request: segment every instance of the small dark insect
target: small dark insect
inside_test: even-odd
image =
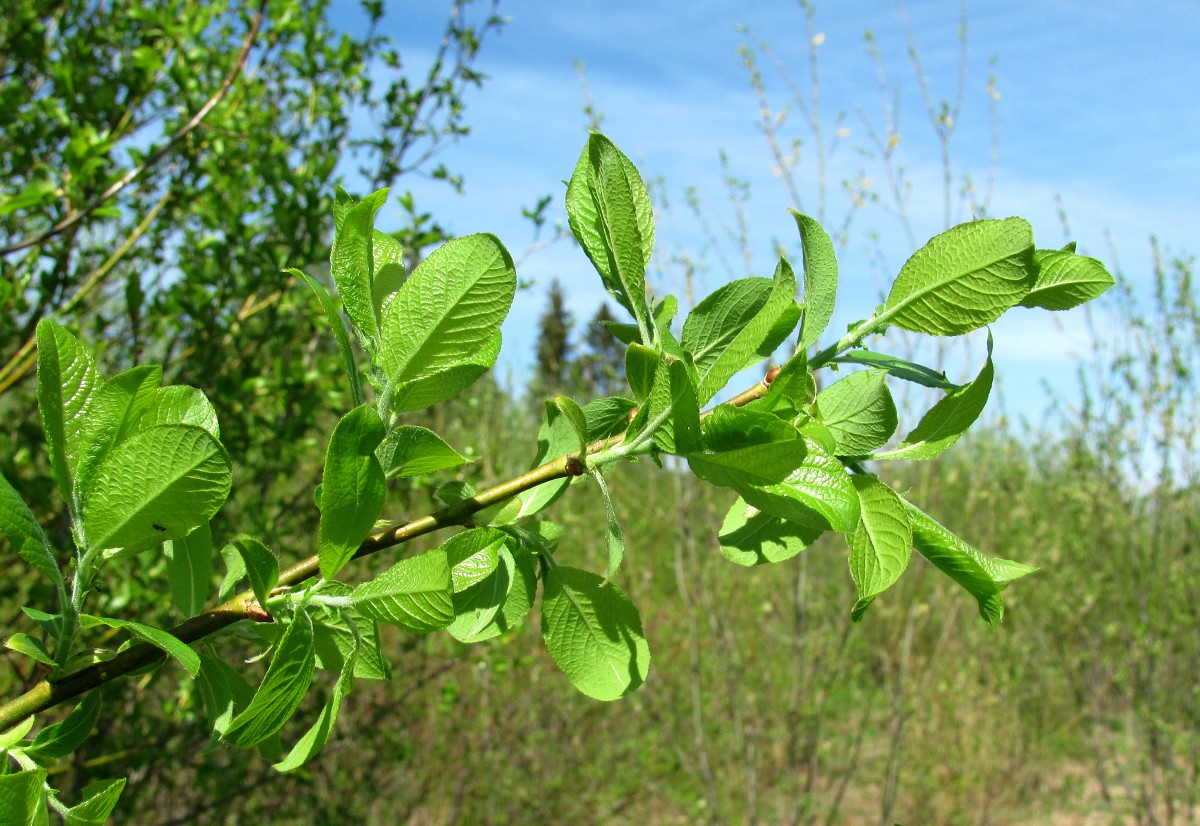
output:
[[[151,525],[157,531],[162,532],[166,532],[167,528],[156,522]]]

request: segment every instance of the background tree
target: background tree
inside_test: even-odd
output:
[[[551,282],[547,295],[546,307],[539,321],[539,335],[537,340],[535,370],[531,383],[530,392],[540,407],[540,399],[569,390],[571,385],[574,348],[571,338],[574,320],[566,305],[565,297],[560,282],[556,279]]]

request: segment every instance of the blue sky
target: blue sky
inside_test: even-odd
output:
[[[441,160],[466,179],[463,195],[437,183],[410,178],[400,184],[456,234],[493,231],[519,259],[532,238],[519,209],[552,194],[551,220],[563,220],[562,188],[585,141],[584,99],[574,61],[582,61],[604,132],[638,164],[646,178],[661,179],[672,210],[659,224],[660,288],[678,292],[682,283],[670,255],[684,249],[702,266],[697,298],[746,270],[732,244],[711,245],[683,201],[689,186],[698,193],[710,227],[734,220],[717,155],[726,152],[731,174],[748,182],[747,220],[753,274],[770,275],[778,242],[795,262],[799,253],[787,190],[771,172],[772,156],[758,124],[758,104],[735,50],[767,40],[802,87],[809,84],[807,35],[802,9],[792,2],[543,2],[512,0],[499,8],[512,21],[483,47],[477,66],[491,78],[467,99],[471,135],[443,153]],[[1200,214],[1200,106],[1194,97],[1200,81],[1200,5],[1193,0],[1130,1],[1010,0],[970,4],[965,98],[950,148],[956,190],[966,172],[981,186],[987,180],[992,129],[986,86],[991,71],[997,76],[999,156],[991,216],[1021,215],[1031,220],[1039,246],[1060,246],[1065,240],[1055,197],[1061,197],[1080,250],[1110,264],[1109,234],[1126,277],[1141,283],[1150,275],[1149,236],[1154,234],[1173,251],[1195,251]],[[881,163],[858,152],[870,143],[860,111],[879,128],[884,108],[863,32],[873,30],[889,81],[900,86],[898,158],[913,185],[908,210],[919,244],[944,227],[940,152],[909,59],[900,15],[892,2],[817,3],[822,111],[828,136],[840,111],[848,131],[829,163],[828,225],[840,225],[847,204],[836,181],[866,174],[885,201],[889,188]],[[1072,360],[1093,348],[1081,315],[1020,311],[995,326],[997,370],[1008,412],[1036,420],[1044,401],[1040,382],[1070,383]],[[506,328],[500,373],[521,382],[529,367],[545,288],[553,277],[562,281],[578,324],[587,320],[605,296],[585,257],[571,242],[561,242],[524,260],[518,272],[537,286],[519,294]],[[840,306],[829,333],[868,313],[911,250],[894,214],[876,206],[856,212],[842,253]],[[953,98],[959,73],[958,4],[910,0],[907,13],[934,100]],[[445,2],[395,3],[384,23],[410,69],[423,68],[444,24]],[[817,201],[811,137],[793,110],[782,132],[805,139],[797,176],[803,209],[815,214]],[[982,360],[983,342],[975,339],[945,362],[951,377],[966,380]],[[783,79],[759,53],[772,109],[789,100]],[[1099,309],[1096,328],[1105,331],[1107,315]]]

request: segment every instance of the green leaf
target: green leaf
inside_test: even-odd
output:
[[[630,411],[637,405],[632,400],[619,397],[609,397],[594,400],[583,407],[585,416],[588,438],[594,440],[610,438],[624,431],[628,425]]]
[[[391,676],[391,666],[381,651],[377,622],[352,609],[335,609],[322,607],[322,614],[314,620],[314,641],[316,666],[324,670],[341,672],[348,657],[355,656],[354,677],[377,680],[388,680]],[[353,588],[341,582],[324,580],[314,590],[319,594],[346,597],[352,596]]]
[[[42,318],[36,327],[38,378],[37,397],[50,458],[51,469],[60,494],[67,503],[72,503],[72,480],[82,449],[82,433],[93,396],[104,381],[90,356],[75,337],[60,325],[47,318]]]
[[[487,233],[453,239],[436,250],[417,267],[386,306],[383,313],[381,362],[388,379],[398,383],[430,377],[472,358],[495,336],[511,305],[516,287],[516,274],[510,255],[497,238]]]
[[[404,252],[401,243],[392,236],[375,229],[372,234],[372,298],[377,317],[386,301],[399,289],[406,277],[404,266]]]
[[[746,409],[773,414],[778,417],[791,420],[807,409],[815,398],[817,392],[815,380],[807,366],[807,357],[805,351],[799,350],[781,367],[779,372],[771,383],[765,396],[746,405]]]
[[[926,366],[885,354],[867,350],[854,350],[832,359],[833,363],[859,364],[883,370],[900,379],[936,389],[956,390],[959,386],[949,381],[943,373]]]
[[[452,600],[455,618],[448,628],[450,634],[461,641],[470,641],[492,622],[503,603],[511,584],[512,566],[502,564],[505,554],[504,546],[510,537],[489,527],[461,532],[442,546],[451,565],[453,596]],[[507,556],[511,564],[511,553]]]
[[[328,324],[338,344],[343,365],[350,388],[353,406],[357,407],[363,404],[361,380],[347,332],[336,303],[326,288],[321,283],[296,268],[290,268],[283,271],[304,281],[318,297]]]
[[[47,822],[46,806],[43,792],[47,775],[45,769],[35,769],[0,775],[0,822],[5,826],[38,826]]]
[[[706,418],[702,452],[688,454],[687,458],[692,471],[698,477],[713,484],[730,487],[740,492],[745,487],[761,486],[781,482],[802,464],[808,452],[806,442],[792,425],[768,413],[720,405]]]
[[[380,330],[372,294],[373,262],[373,247],[372,243],[375,215],[387,198],[387,190],[383,189],[364,198],[345,212],[341,225],[336,232],[331,254],[331,273],[345,311],[355,328],[366,351],[373,357],[379,346]]]
[[[145,550],[167,540],[182,539],[198,526],[208,523],[226,500],[232,484],[230,461],[223,447],[203,428],[187,425],[167,425],[150,428],[134,434],[111,450],[92,478],[83,508],[83,521],[89,546],[96,549],[121,549],[129,554]]]
[[[77,466],[75,487],[77,496],[86,499],[94,472],[115,445],[119,444],[135,427],[142,414],[153,406],[162,377],[162,368],[157,365],[143,365],[126,371],[105,382],[97,392],[89,408],[88,419],[83,432],[83,449]]]
[[[967,544],[910,502],[904,501],[912,522],[914,547],[921,555],[962,587],[978,601],[980,614],[990,627],[996,627],[1003,619],[1004,605],[1000,593],[1005,582],[1035,570],[1028,566],[1006,560],[988,557]]]
[[[1032,290],[1020,303],[1024,307],[1040,307],[1048,310],[1059,311],[1071,309],[1098,297],[1115,284],[1115,280],[1102,263],[1094,258],[1074,254],[1075,251],[1035,250],[1034,261],[1037,268],[1037,278]]]
[[[545,407],[546,413],[537,435],[538,451],[530,468],[535,468],[551,460],[569,453],[577,446],[578,438],[573,426],[561,409],[547,400]],[[570,483],[570,478],[563,478],[542,484],[525,495],[519,516],[532,516],[549,506],[560,497]]]
[[[245,534],[240,534],[229,543],[237,552],[242,559],[258,604],[265,609],[269,596],[278,583],[280,570],[278,561],[274,553],[261,542]]]
[[[6,730],[0,733],[0,750],[9,750],[18,745],[26,736],[33,727],[35,720],[34,716],[30,715]]]
[[[12,650],[30,657],[39,662],[52,667],[58,666],[53,657],[42,642],[22,632],[17,632],[6,640],[6,646]]]
[[[378,518],[386,496],[386,482],[383,469],[374,452],[385,436],[384,426],[375,410],[365,405],[352,410],[339,421],[329,439],[322,481],[318,552],[322,577],[332,579],[351,558]]]
[[[781,258],[773,279],[751,278],[736,280],[723,286],[700,302],[689,314],[682,331],[681,345],[692,355],[697,375],[697,399],[699,404],[705,403],[721,390],[736,373],[760,361],[765,356],[761,351],[769,346],[771,351],[786,337],[795,323],[795,276],[786,260]],[[779,325],[781,319],[792,322],[779,336]]]
[[[924,415],[914,430],[894,449],[875,454],[874,458],[923,460],[932,458],[947,449],[963,435],[978,418],[985,406],[990,393],[994,374],[991,356],[991,338],[989,334],[987,359],[979,375],[969,384],[948,393]]]
[[[749,505],[740,496],[727,513],[719,531],[718,537],[722,553],[727,559],[741,566],[753,566],[784,561],[793,557],[813,544],[825,531],[819,527],[798,524],[764,513]]]
[[[1004,312],[1024,299],[1034,284],[1038,271],[1034,263],[1032,229],[1023,218],[1009,218],[1001,220],[983,220],[962,224],[938,235],[911,256],[894,282],[879,320],[913,332],[941,335],[959,335],[982,327],[998,319]]]
[[[462,456],[430,429],[414,425],[405,425],[393,429],[380,444],[375,453],[387,478],[419,476],[459,466],[473,461]]]
[[[815,440],[805,432],[804,437],[806,453],[799,466],[781,481],[768,484],[740,484],[732,487],[751,505],[771,515],[778,516],[809,528],[819,528],[845,532],[853,531],[857,525],[859,513],[858,497],[850,478],[839,461],[831,455]]]
[[[446,553],[438,549],[413,558],[402,560],[371,580],[356,587],[350,596],[357,611],[375,620],[404,628],[415,633],[425,633],[447,627],[454,619],[451,572]]]
[[[542,632],[545,643],[556,663],[576,688],[586,695],[601,700],[614,700],[633,692],[644,680],[649,669],[650,654],[637,610],[625,595],[614,585],[589,572],[556,565],[545,573],[542,607]]]
[[[599,469],[590,475],[597,483],[600,489],[605,506],[606,518],[606,543],[608,555],[608,564],[605,576],[605,581],[611,580],[617,573],[623,559],[625,548],[625,539],[617,517],[614,505],[608,489],[607,483]]]
[[[195,678],[200,668],[200,656],[185,643],[166,631],[136,622],[121,619],[80,614],[81,621],[86,620],[88,625],[98,624],[126,631],[143,642],[158,648],[176,660],[191,677]]]
[[[222,548],[221,555],[226,567],[226,573],[221,582],[218,589],[218,600],[223,601],[229,597],[237,585],[247,574],[245,563],[237,549],[229,544]]]
[[[636,400],[641,404],[645,404],[653,388],[654,382],[663,358],[660,352],[636,342],[629,345],[626,352],[625,367],[625,375]]]
[[[838,279],[838,268],[833,244],[828,235],[815,219],[791,209],[800,234],[803,250],[804,278],[804,312],[797,350],[804,351],[815,344],[830,322],[834,311]]]
[[[502,338],[498,330],[480,349],[469,358],[443,369],[439,372],[425,378],[395,383],[389,382],[385,387],[385,410],[400,412],[423,409],[453,397],[472,384],[488,371],[495,363],[501,348]]]
[[[352,691],[357,651],[352,651],[346,658],[336,683],[316,721],[294,746],[283,760],[274,764],[273,768],[282,773],[293,771],[303,765],[320,751],[327,742],[331,733],[343,700]]]
[[[233,719],[240,711],[248,706],[254,695],[254,690],[242,675],[222,660],[208,655],[201,655],[201,667],[196,679],[196,686],[204,707],[206,716],[213,731],[222,735],[228,728]]]
[[[843,456],[865,455],[886,443],[895,431],[898,421],[896,407],[885,381],[886,373],[881,370],[866,370],[849,374],[820,392],[815,401],[815,415],[831,432],[835,440],[835,454]]]
[[[580,156],[567,189],[566,204],[570,229],[600,275],[605,287],[617,302],[632,314],[644,336],[650,330],[651,320],[645,293],[645,275],[654,245],[653,211],[644,182],[632,162],[605,136],[593,132]]]
[[[177,385],[158,388],[149,405],[136,421],[133,428],[140,431],[159,425],[179,424],[199,426],[209,432],[215,439],[220,440],[220,431],[216,411],[204,393],[193,387]]]
[[[234,718],[222,738],[233,746],[245,748],[258,744],[277,732],[292,715],[307,692],[312,679],[315,663],[312,620],[303,607],[297,607],[291,621],[280,640],[262,681],[249,705]]]
[[[30,756],[39,761],[52,760],[64,757],[75,751],[86,739],[91,732],[99,716],[102,704],[100,692],[92,690],[66,718],[59,722],[44,728],[37,734],[27,752]]]
[[[907,567],[913,545],[912,524],[903,500],[889,487],[872,476],[853,476],[852,481],[858,493],[860,505],[860,520],[856,529],[845,536],[850,549],[849,567],[858,592],[858,599],[852,611],[852,621],[859,621],[874,598],[893,584]]]
[[[168,579],[174,602],[185,617],[191,617],[201,612],[208,600],[211,586],[212,562],[212,539],[210,526],[204,523],[186,537],[164,542],[164,554],[166,559]]]
[[[100,826],[107,822],[118,802],[126,783],[125,777],[116,779],[100,780],[89,784],[83,789],[84,801],[65,811],[65,826]]]
[[[4,476],[0,473],[0,535],[4,536],[26,562],[45,575],[61,589],[65,585],[52,545],[41,526],[22,498]]]
[[[448,630],[455,638],[465,643],[473,643],[492,638],[519,626],[532,607],[537,585],[536,564],[533,554],[521,544],[507,543],[499,549],[499,563],[496,570],[490,576],[454,597],[456,618]],[[501,600],[499,609],[492,614],[492,619],[481,627],[477,624],[489,611],[498,594]]]
[[[577,402],[568,397],[559,395],[552,400],[553,404],[558,407],[578,437],[581,458],[587,451],[588,439],[587,420],[583,410]]]

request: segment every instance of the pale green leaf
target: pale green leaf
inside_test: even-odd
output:
[[[791,209],[800,234],[803,251],[804,275],[804,312],[797,350],[804,351],[815,344],[830,322],[834,310],[838,280],[838,268],[833,244],[828,235],[815,219]]]
[[[741,492],[743,487],[762,486],[784,481],[804,460],[809,450],[800,433],[790,424],[768,413],[720,405],[705,419],[702,451],[687,455],[693,474],[712,484],[730,487]]]
[[[350,596],[357,611],[375,620],[404,628],[415,633],[425,633],[447,627],[454,619],[451,570],[446,553],[439,549],[397,563],[371,580],[356,587]]]
[[[47,318],[42,318],[36,327],[38,378],[37,397],[50,458],[51,467],[58,490],[64,501],[72,502],[72,480],[82,449],[82,432],[87,420],[88,409],[103,380],[91,357],[76,338],[60,325]]]
[[[369,195],[345,211],[341,225],[336,231],[331,253],[331,273],[346,314],[356,330],[365,349],[373,356],[378,347],[380,336],[379,324],[372,295],[373,261],[373,234],[375,215],[387,198],[387,190],[383,189]]]
[[[923,365],[885,354],[867,350],[854,350],[832,359],[832,363],[841,363],[858,364],[883,370],[898,378],[931,388],[946,390],[954,390],[959,387],[948,380],[944,373]]]
[[[885,381],[886,373],[881,370],[866,370],[849,374],[821,391],[815,401],[815,415],[833,435],[835,442],[835,454],[843,456],[854,456],[867,454],[886,443],[895,431],[898,421],[896,407]]]
[[[826,528],[842,532],[854,531],[858,521],[859,509],[858,497],[850,478],[841,463],[806,434],[804,438],[806,453],[799,466],[781,481],[768,484],[739,484],[733,488],[751,505],[769,514],[787,519],[809,528]]]
[[[41,526],[22,498],[4,476],[0,473],[0,536],[5,537],[23,559],[62,589],[64,582],[52,545]]]
[[[319,551],[321,575],[332,580],[354,554],[379,517],[386,495],[386,481],[383,470],[375,452],[385,436],[384,426],[374,409],[366,405],[352,409],[339,421],[329,439],[322,479],[319,531]]]
[[[632,692],[644,681],[649,668],[650,654],[637,610],[625,595],[611,583],[592,573],[557,565],[545,573],[542,607],[542,632],[545,643],[556,663],[576,688],[588,696],[601,700],[615,700]]]
[[[503,603],[511,583],[511,565],[502,564],[506,554],[504,546],[508,539],[507,535],[497,530],[484,528],[468,531],[458,534],[442,546],[451,565],[453,588],[454,621],[447,629],[452,636],[462,641],[470,641],[492,622]]]
[[[596,481],[601,492],[605,507],[606,517],[606,544],[608,556],[608,563],[605,577],[606,581],[610,580],[616,575],[623,560],[625,548],[625,539],[617,517],[614,504],[609,492],[608,487],[601,470],[597,470],[590,475]]]
[[[35,660],[51,667],[58,666],[53,657],[42,642],[22,632],[17,632],[6,640],[6,647],[12,650],[30,657]]]
[[[84,801],[65,811],[65,826],[101,826],[107,822],[119,800],[126,783],[125,778],[96,781],[87,785],[83,791]]]
[[[1071,309],[1097,298],[1115,284],[1115,280],[1102,263],[1096,259],[1060,250],[1035,250],[1034,259],[1037,270],[1037,279],[1031,291],[1020,303],[1025,307],[1039,307],[1050,310],[1059,311]]]
[[[329,326],[338,344],[343,366],[351,392],[352,404],[356,407],[363,404],[361,380],[347,331],[335,300],[323,284],[298,269],[290,268],[286,272],[304,281],[317,296]]]
[[[511,305],[516,287],[516,275],[511,256],[497,238],[486,233],[455,238],[438,248],[417,267],[386,306],[383,313],[381,365],[392,382],[408,382],[433,376],[474,356],[495,336]]]
[[[211,586],[212,564],[212,539],[210,526],[204,523],[185,537],[164,542],[164,550],[169,584],[174,602],[185,617],[192,617],[203,610],[208,600]]]
[[[381,650],[377,622],[352,609],[322,608],[321,616],[314,618],[314,639],[316,666],[324,670],[341,672],[348,657],[354,656],[354,678],[388,680],[391,676],[391,667]],[[349,597],[354,589],[340,582],[324,580],[313,591],[325,595]]]
[[[86,739],[91,732],[99,716],[102,704],[100,692],[94,691],[88,693],[75,709],[64,719],[39,731],[27,751],[34,759],[41,761],[62,758],[74,752]]]
[[[653,211],[644,182],[632,162],[606,137],[598,133],[592,133],[577,163],[567,189],[566,206],[570,229],[601,277],[603,284],[616,301],[634,316],[641,330],[650,330],[651,321],[645,293],[645,275],[654,245]]]
[[[858,592],[858,600],[852,611],[852,620],[859,621],[874,598],[895,583],[908,565],[913,544],[911,519],[901,498],[889,487],[874,477],[862,475],[851,478],[860,501],[860,520],[856,529],[845,536],[850,550],[849,567]]]
[[[293,771],[303,765],[319,752],[327,742],[331,733],[343,700],[352,691],[357,651],[353,649],[345,660],[339,676],[316,721],[294,746],[283,760],[274,764],[273,768],[282,773]]]
[[[277,732],[295,711],[306,694],[312,678],[315,664],[312,621],[304,608],[298,607],[279,642],[263,679],[249,704],[232,721],[223,736],[224,741],[238,747],[245,748],[258,744]]]
[[[192,387],[179,385],[157,388],[151,403],[135,422],[135,430],[141,430],[160,425],[176,424],[193,425],[201,427],[207,431],[216,439],[220,439],[220,431],[216,412],[211,403],[202,391]]]
[[[556,397],[551,401],[559,408],[578,437],[579,443],[579,455],[584,456],[587,451],[588,439],[587,420],[582,408],[574,399],[561,395]]]
[[[264,610],[269,596],[278,583],[280,571],[278,561],[274,553],[261,542],[245,534],[240,534],[229,543],[236,551],[242,559],[257,601]]]
[[[751,506],[739,497],[727,513],[720,528],[718,537],[722,553],[729,560],[739,565],[750,566],[781,562],[793,557],[813,544],[824,531],[821,527],[799,524],[766,514]]]
[[[384,439],[375,452],[387,478],[418,476],[456,467],[471,461],[461,455],[447,444],[442,438],[429,429],[414,425],[404,425],[393,429]]]
[[[43,790],[47,775],[45,769],[35,769],[16,772],[0,776],[0,825],[5,826],[37,826],[47,822],[46,808]]]
[[[81,622],[85,620],[90,625],[98,624],[113,628],[124,630],[143,642],[158,648],[178,662],[191,677],[196,677],[200,667],[200,657],[188,645],[168,632],[140,623],[121,619],[89,615],[80,615]]]
[[[960,335],[990,324],[1027,296],[1036,278],[1032,229],[1023,218],[1010,218],[1001,220],[984,220],[961,224],[935,237],[910,257],[901,270],[889,294],[880,320],[909,331],[939,335]]]
[[[230,461],[223,447],[203,428],[187,425],[165,425],[137,432],[111,450],[92,478],[83,510],[83,521],[89,546],[98,549],[122,549],[127,552],[139,552],[167,540],[183,538],[200,525],[207,524],[228,497],[232,481]]]
[[[480,349],[469,358],[445,368],[433,375],[411,381],[389,382],[385,385],[384,410],[400,412],[424,409],[453,397],[482,377],[495,363],[500,351],[502,342],[501,334],[498,330]]]

